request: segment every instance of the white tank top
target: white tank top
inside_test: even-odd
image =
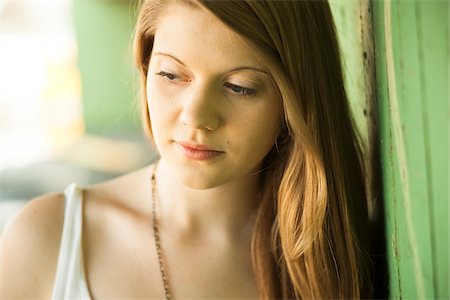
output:
[[[83,215],[82,213],[83,197],[82,189],[75,184],[71,184],[65,191],[65,204],[64,223],[56,273],[55,282],[52,293],[52,300],[91,300],[85,276],[82,251],[82,225]]]

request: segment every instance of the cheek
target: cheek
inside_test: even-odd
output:
[[[146,89],[147,93],[147,104],[149,112],[151,118],[158,118],[159,115],[161,117],[167,113],[170,106],[169,104],[174,101],[171,101],[173,97],[164,93],[164,89],[160,87],[160,83],[155,79],[151,80],[148,80]]]
[[[278,97],[272,97],[268,102],[269,104],[262,109],[260,115],[258,116],[258,120],[254,120],[255,124],[259,124],[259,134],[264,137],[266,142],[274,143],[276,136],[277,132],[281,125],[283,116],[283,109],[281,101]]]
[[[148,112],[150,120],[152,131],[153,136],[156,144],[161,140],[163,133],[168,130],[171,121],[168,114],[169,113],[169,109],[168,105],[169,101],[167,101],[166,97],[160,93],[160,89],[154,84],[156,83],[149,80],[147,83],[147,102]]]
[[[259,123],[260,125],[257,129],[256,131],[257,137],[261,146],[261,147],[266,148],[267,152],[274,145],[280,122],[277,122],[278,118],[274,119],[272,115],[272,120],[269,118],[266,119],[266,123]]]
[[[265,109],[257,114],[250,116],[249,114],[245,119],[245,123],[242,124],[241,128],[241,132],[247,132],[241,137],[243,138],[242,143],[249,146],[246,148],[259,156],[265,156],[271,149],[275,142],[279,127],[280,127],[282,118],[281,107],[271,106],[270,109]]]

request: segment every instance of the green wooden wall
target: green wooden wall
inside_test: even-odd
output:
[[[370,175],[369,182],[373,187],[371,194],[371,215],[376,229],[373,235],[375,246],[373,250],[375,263],[384,263],[379,257],[385,254],[387,261],[388,292],[391,299],[449,299],[449,224],[448,181],[449,93],[449,2],[428,0],[330,0],[341,43],[347,90],[357,123],[366,142]],[[377,296],[383,296],[383,280],[382,267],[378,266]],[[385,243],[386,250],[376,246],[377,239],[380,244]]]
[[[449,113],[448,101],[449,65],[449,3],[445,1],[394,1],[373,1],[373,19],[376,71],[376,87],[379,118],[381,164],[386,223],[386,235],[390,282],[390,297],[394,299],[449,299],[449,262],[448,145]]]

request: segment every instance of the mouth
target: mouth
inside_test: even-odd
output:
[[[189,142],[179,141],[175,141],[176,146],[185,157],[189,159],[196,160],[208,160],[216,157],[221,155],[225,153],[224,151],[217,150],[210,146],[201,144],[197,144]]]

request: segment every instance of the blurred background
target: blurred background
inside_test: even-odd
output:
[[[136,15],[137,1],[117,0],[66,1],[52,0],[26,1],[10,1],[0,0],[0,210],[0,228],[28,200],[44,193],[63,190],[72,182],[84,185],[108,179],[148,164],[156,157],[148,140],[144,137],[141,129],[138,75],[132,60],[132,36]]]

